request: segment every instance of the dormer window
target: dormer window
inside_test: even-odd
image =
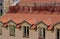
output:
[[[22,28],[22,32],[24,33],[22,33],[24,38],[29,38],[29,29],[31,25],[31,23],[30,25],[27,21],[23,21],[21,24]]]
[[[28,39],[29,35],[29,27],[28,26],[24,26],[23,29],[23,37],[27,37]]]
[[[9,25],[9,28],[10,36],[15,36],[15,26],[13,25]]]
[[[60,29],[57,29],[57,39],[60,39]]]
[[[44,39],[45,37],[45,28],[38,28],[39,34],[39,39]]]
[[[0,35],[2,35],[2,26],[3,26],[2,22],[0,22]]]
[[[43,22],[38,22],[40,23],[36,24],[38,32],[38,38],[41,39],[45,39],[46,37],[46,32],[45,34],[46,30],[47,26],[46,28],[47,25]]]
[[[2,6],[2,3],[0,3],[0,6]]]
[[[3,12],[1,8],[0,12],[0,16],[2,16]]]

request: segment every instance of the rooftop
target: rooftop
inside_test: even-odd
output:
[[[59,12],[55,12],[52,14],[49,13],[51,12],[45,12],[41,11],[43,12],[26,12],[28,13],[24,12],[19,12],[13,13],[9,12],[5,15],[1,17],[0,16],[0,21],[2,21],[4,23],[8,22],[9,20],[13,20],[16,24],[20,23],[25,20],[26,21],[30,23],[31,24],[35,24],[41,21],[42,21],[48,25],[51,23],[52,25],[58,22],[60,22],[60,13]]]
[[[25,12],[21,12],[19,11],[15,13],[9,11],[8,13],[7,11],[7,14],[1,17],[0,16],[0,21],[3,21],[1,22],[6,23],[10,20],[14,21],[17,25],[18,24],[24,21],[24,20],[28,22],[28,23],[32,25],[32,24],[36,25],[38,23],[42,21],[43,22],[47,25],[51,25],[51,26],[59,22],[60,22],[60,12],[50,12],[46,11],[36,12],[38,11],[28,12],[30,11],[27,12],[23,11]],[[43,1],[39,0],[23,0],[19,2],[18,5],[20,5],[22,3],[34,3],[34,1],[38,3],[38,5],[41,1],[42,5],[44,3],[51,3],[51,1],[52,1],[53,4],[54,0],[42,0]],[[56,0],[56,3],[60,3],[60,0]],[[27,10],[27,9],[26,8],[26,10]],[[51,13],[52,13],[52,14],[51,15]]]
[[[38,5],[59,5],[60,7],[60,0],[21,0],[19,4],[21,6],[27,6],[25,5],[29,6],[33,6],[35,2],[37,6]]]

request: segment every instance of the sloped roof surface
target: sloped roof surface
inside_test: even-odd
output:
[[[13,13],[9,12],[5,15],[1,17],[0,16],[0,21],[3,21],[1,22],[6,23],[10,20],[14,21],[17,25],[18,24],[25,20],[26,21],[30,23],[30,24],[34,24],[35,25],[36,24],[41,21],[45,23],[47,25],[53,25],[57,23],[58,22],[60,22],[60,16],[59,12],[53,12],[53,14],[50,14],[50,12],[42,12],[44,11],[40,12],[35,12],[37,11],[33,12],[26,12],[28,13],[24,12],[20,12],[18,11],[17,13]],[[59,3],[60,3],[60,0],[21,0],[18,4],[28,3],[33,4],[35,2],[39,4],[39,3],[43,4],[48,3],[56,3],[54,2]],[[32,27],[34,28],[35,26]]]
[[[39,4],[37,5],[44,4],[55,4],[55,3],[59,5],[60,5],[60,0],[21,0],[20,3],[20,5],[27,5],[25,4],[30,5],[34,5],[34,3]]]
[[[47,14],[43,14],[46,12],[39,12],[40,13],[34,12],[30,12],[26,13],[24,12],[20,13],[22,12],[12,13],[10,12],[8,13],[2,17],[0,17],[0,21],[2,21],[4,23],[10,21],[8,20],[13,20],[16,24],[20,23],[25,20],[31,24],[35,24],[41,21],[47,24],[47,25],[52,24],[52,25],[60,21],[60,15],[58,14],[49,14],[49,12],[47,12],[45,13]],[[55,12],[54,11],[54,13],[55,13]]]

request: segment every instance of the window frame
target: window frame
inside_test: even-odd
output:
[[[46,28],[42,28],[38,27],[38,33],[39,39],[42,38],[40,39],[45,39],[45,36]],[[41,28],[42,30],[40,30]],[[45,30],[43,30],[43,29],[44,29]],[[42,31],[42,32],[41,33],[41,31]]]
[[[2,35],[2,27],[3,25],[1,23],[0,28],[1,26],[0,31],[0,35]]]
[[[3,14],[3,10],[1,8],[0,12],[1,16]]]
[[[15,36],[15,30],[15,25],[9,25],[9,35],[11,36]],[[11,29],[12,29],[13,32],[14,34],[12,34]],[[11,28],[12,26],[14,29]],[[14,30],[14,31],[13,31],[13,30]]]
[[[0,6],[4,5],[2,4],[4,3],[0,3]]]
[[[59,28],[56,28],[56,39],[60,39],[60,35],[59,35],[59,38],[58,38],[57,34],[60,34],[60,29]],[[58,31],[57,31],[58,30]],[[57,33],[58,32],[58,33]]]
[[[28,38],[29,38],[29,33],[28,33],[27,34],[27,30],[28,28],[28,32],[29,32],[29,26],[23,26],[23,37]],[[24,33],[24,27],[26,27],[26,32],[25,30],[26,33]],[[25,35],[24,36],[24,34],[25,34]]]

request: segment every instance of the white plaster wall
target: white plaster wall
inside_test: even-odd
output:
[[[55,31],[47,31],[46,29],[46,39],[55,39]]]
[[[23,37],[23,32],[21,28],[21,30],[17,29],[15,29],[15,36],[10,36],[9,33],[9,29],[3,28],[1,29],[3,29],[2,32],[3,32],[1,36],[0,34],[0,39],[38,39],[38,37],[37,33],[38,35],[37,31],[33,30],[28,30],[30,31],[29,34],[29,38],[27,38]]]

